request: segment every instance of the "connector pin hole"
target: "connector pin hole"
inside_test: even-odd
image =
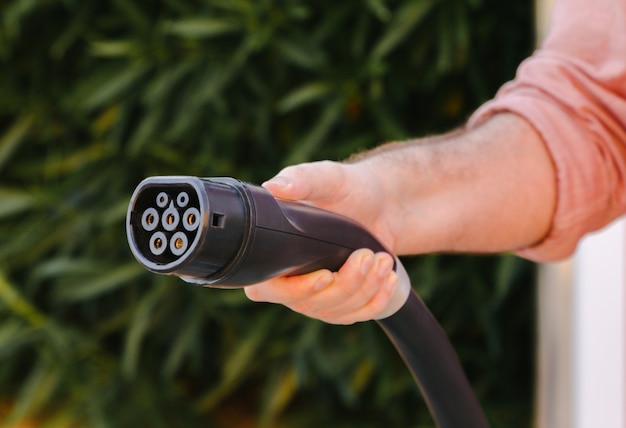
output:
[[[200,213],[198,209],[193,207],[187,209],[183,215],[183,227],[189,232],[193,231],[199,227],[201,220]]]
[[[148,208],[143,212],[141,220],[142,227],[147,231],[152,231],[157,227],[158,223],[158,213],[156,209],[152,208]]]
[[[189,202],[189,196],[186,192],[182,192],[178,194],[177,198],[177,202],[178,206],[182,208],[186,207]]]
[[[164,252],[167,247],[167,238],[163,232],[157,232],[152,235],[149,243],[150,251],[155,255],[160,255]]]
[[[163,208],[168,205],[169,199],[168,195],[164,192],[160,192],[157,196],[156,201],[157,205],[162,208]]]
[[[177,232],[171,237],[170,249],[172,253],[176,256],[180,256],[187,251],[188,245],[188,239],[186,235],[182,232]]]
[[[180,215],[178,211],[174,207],[174,203],[172,202],[169,207],[165,210],[163,214],[162,225],[166,231],[171,231],[175,230],[179,223]]]

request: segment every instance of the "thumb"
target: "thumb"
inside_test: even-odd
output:
[[[322,161],[318,162],[306,163],[285,168],[274,177],[262,184],[274,197],[283,199],[304,201],[303,200],[316,203],[328,200],[336,200],[341,197],[341,189],[344,188],[345,180],[345,165],[336,162],[328,161]]]

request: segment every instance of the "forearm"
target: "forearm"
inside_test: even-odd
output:
[[[443,136],[385,145],[343,163],[325,161],[288,167],[264,185],[277,197],[308,202],[355,219],[370,229],[394,254],[410,254],[441,251],[497,252],[527,247],[542,239],[549,230],[555,205],[555,176],[550,157],[538,135],[523,119],[512,114],[498,114],[471,131],[457,131]],[[374,255],[369,249],[354,252],[338,272],[318,271],[308,275],[282,278],[246,288],[246,294],[251,300],[280,303],[306,315],[333,323],[345,324],[379,317],[392,309],[397,296],[401,291],[391,257],[383,252]]]
[[[550,227],[555,205],[556,195],[555,173],[550,156],[539,136],[525,120],[513,114],[499,114],[473,130],[456,132],[435,138],[388,144],[354,159],[349,163],[365,176],[370,175],[369,181],[384,208],[381,221],[384,226],[378,233],[385,236],[388,244],[398,254],[411,254],[440,251],[493,252],[514,250],[535,244],[546,235]]]

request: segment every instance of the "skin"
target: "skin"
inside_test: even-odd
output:
[[[500,113],[473,130],[459,130],[440,136],[388,144],[356,156],[344,163],[325,161],[287,167],[264,185],[275,197],[309,203],[354,219],[366,227],[394,254],[403,255],[436,252],[501,252],[524,248],[540,242],[549,231],[556,202],[556,175],[550,156],[540,136],[523,118],[510,113]],[[335,324],[348,324],[377,318],[387,307],[397,289],[397,275],[392,271],[393,259],[386,253],[375,254],[363,248],[354,252],[338,272],[323,270],[300,276],[279,278],[244,288],[250,300],[282,304],[305,315]]]

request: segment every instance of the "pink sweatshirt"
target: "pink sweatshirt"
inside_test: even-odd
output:
[[[550,152],[557,172],[557,205],[549,235],[538,245],[518,252],[521,256],[538,261],[550,261],[563,258],[571,254],[582,236],[605,225],[626,211],[626,0],[559,0],[554,8],[551,30],[541,48],[520,65],[515,79],[502,87],[494,99],[482,106],[470,119],[469,126],[473,126],[500,111],[508,111],[521,115],[531,123],[542,137]]]

